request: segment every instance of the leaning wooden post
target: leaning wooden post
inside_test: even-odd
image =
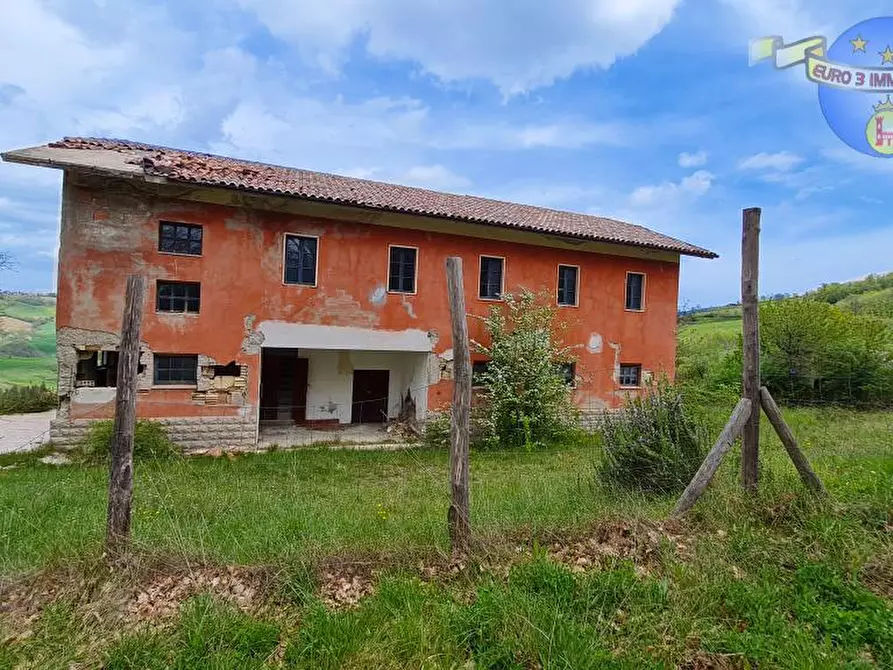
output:
[[[111,451],[106,538],[106,549],[109,556],[115,558],[126,548],[130,538],[131,512],[133,485],[133,440],[136,417],[136,388],[139,358],[141,321],[143,312],[145,285],[142,276],[130,275],[127,280],[118,363],[114,430]]]
[[[737,404],[717,441],[710,451],[687,487],[678,500],[672,514],[675,518],[680,516],[690,509],[706,489],[716,472],[723,458],[738,437],[752,413],[759,411],[757,406],[753,406],[749,399],[743,397]]]
[[[741,478],[744,489],[751,492],[756,492],[758,484],[760,413],[760,347],[758,291],[759,258],[760,208],[744,209],[743,216],[741,286],[742,299],[743,347],[743,397],[748,399],[754,409],[743,431],[742,464]]]
[[[452,331],[454,383],[451,424],[450,468],[451,474],[451,503],[448,514],[448,522],[452,551],[464,554],[469,549],[471,534],[469,516],[469,446],[471,387],[471,368],[464,288],[462,259],[458,257],[449,257],[446,262],[447,281]]]
[[[825,487],[810,465],[805,455],[801,450],[792,432],[783,417],[778,407],[767,388],[763,386],[760,390],[760,394],[762,407],[794,464],[804,484],[814,493],[819,496],[826,496]]]

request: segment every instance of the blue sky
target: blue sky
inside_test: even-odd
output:
[[[893,161],[863,156],[843,145],[822,119],[816,91],[799,70],[780,72],[767,65],[747,67],[747,44],[755,36],[778,34],[790,41],[821,33],[831,40],[852,24],[890,10],[888,2],[862,0],[857,15],[849,2],[785,0],[450,0],[213,0],[191,3],[178,0],[17,0],[4,6],[0,30],[0,149],[39,144],[66,135],[110,136],[623,218],[716,250],[720,260],[684,259],[680,302],[690,305],[726,303],[739,297],[740,209],[763,207],[762,293],[788,292],[893,269]],[[3,164],[0,168],[0,248],[16,255],[18,270],[0,275],[0,289],[52,291],[57,244],[60,175],[53,171]]]

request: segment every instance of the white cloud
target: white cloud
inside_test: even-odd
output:
[[[677,182],[663,182],[662,184],[641,186],[635,189],[630,197],[631,204],[636,207],[659,206],[664,206],[684,197],[695,198],[702,196],[710,189],[715,178],[713,174],[704,170],[699,170]]]
[[[450,170],[442,165],[437,164],[433,165],[420,165],[411,167],[401,176],[396,180],[404,184],[445,191],[468,188],[472,183],[469,179]]]
[[[681,0],[566,0],[558,4],[537,0],[515,0],[509,4],[502,0],[338,0],[238,0],[242,7],[253,12],[273,34],[294,44],[308,60],[335,74],[347,60],[351,47],[359,41],[372,56],[383,59],[409,60],[444,82],[485,79],[494,83],[505,95],[514,95],[547,85],[582,68],[611,66],[618,58],[634,53],[668,24]]]
[[[782,151],[775,153],[768,153],[762,152],[748,157],[740,161],[739,168],[743,170],[765,170],[788,171],[800,164],[804,159],[797,155],[787,151]]]
[[[701,167],[706,164],[708,156],[704,150],[699,150],[698,152],[692,153],[683,152],[678,155],[678,163],[680,167],[687,168]]]

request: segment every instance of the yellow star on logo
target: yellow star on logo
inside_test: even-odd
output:
[[[887,45],[885,50],[881,52],[877,52],[882,56],[882,64],[884,65],[889,64],[893,64],[893,51],[889,45]]]
[[[853,46],[853,53],[861,52],[865,54],[867,42],[869,41],[862,39],[860,34],[854,39],[850,41]]]

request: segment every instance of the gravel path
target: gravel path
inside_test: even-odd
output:
[[[6,453],[14,451],[25,451],[35,449],[49,440],[50,421],[55,417],[55,410],[45,411],[47,412],[24,414],[0,415],[0,453]]]

